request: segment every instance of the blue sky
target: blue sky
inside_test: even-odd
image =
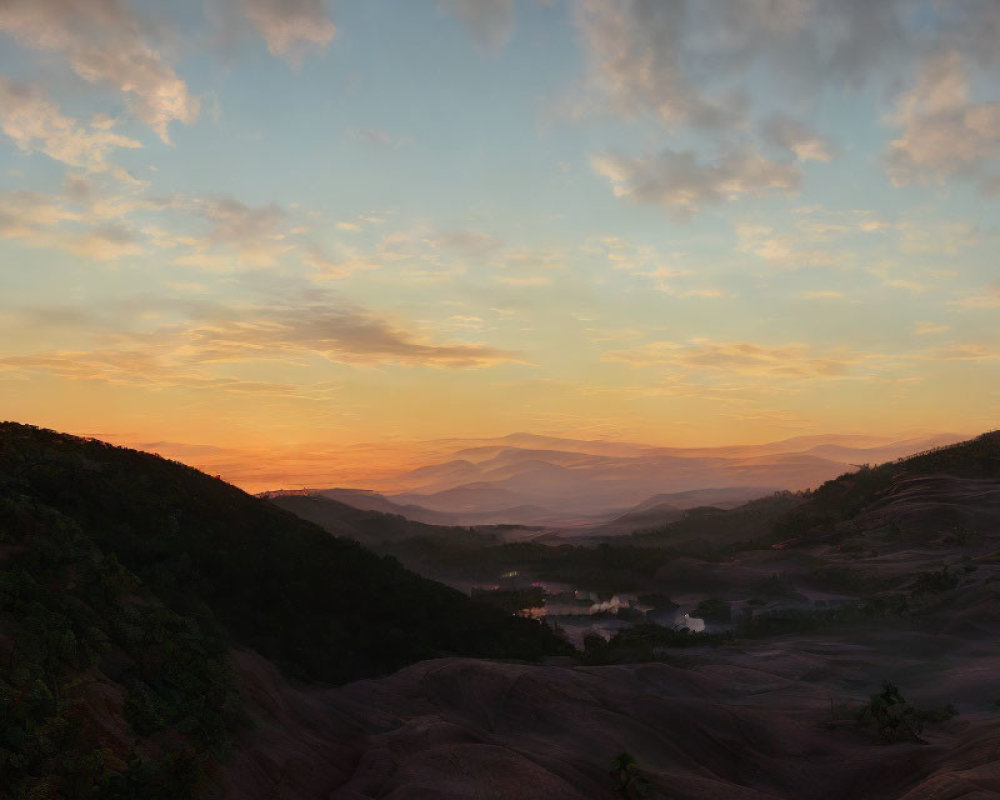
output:
[[[0,11],[0,407],[4,417],[131,441],[163,440],[235,448],[493,435],[519,430],[685,444],[717,444],[823,432],[976,431],[994,426],[1000,410],[1000,279],[996,262],[1000,168],[1000,6],[989,0],[863,2],[859,0],[551,0],[211,0],[174,4],[112,0],[9,0]]]

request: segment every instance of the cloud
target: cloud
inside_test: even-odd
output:
[[[141,254],[144,250],[141,237],[131,228],[117,222],[108,222],[114,215],[111,210],[98,203],[70,202],[66,197],[48,196],[33,192],[14,192],[0,195],[0,237],[20,240],[32,246],[62,249],[93,261],[112,261],[128,256]]]
[[[616,236],[601,237],[598,243],[587,247],[590,251],[604,254],[613,269],[627,272],[639,278],[652,281],[655,289],[669,296],[680,298],[720,298],[728,296],[726,292],[713,287],[694,287],[689,284],[697,276],[694,270],[682,268],[673,265],[686,257],[686,253],[676,251],[670,254],[669,266],[656,247],[648,245],[638,245]]]
[[[901,232],[900,250],[909,253],[929,253],[953,255],[975,244],[980,239],[980,232],[977,225],[961,221],[926,223],[904,222],[897,225]]]
[[[443,6],[463,23],[483,50],[489,53],[495,53],[502,49],[510,39],[514,29],[514,0],[444,0]]]
[[[296,260],[317,271],[320,278],[342,278],[357,271],[378,268],[377,254],[368,254],[359,249],[338,244],[334,254],[305,235],[309,229],[297,224],[293,213],[275,203],[254,206],[229,195],[196,196],[186,195],[149,196],[143,186],[131,186],[125,192],[116,183],[109,193],[107,180],[74,173],[68,177],[63,192],[51,195],[34,192],[13,192],[0,195],[0,237],[20,240],[32,246],[61,249],[91,260],[108,261],[158,250],[174,264],[212,272],[270,268],[286,260]],[[377,221],[371,217],[358,217],[366,223]],[[434,253],[434,248],[425,243],[425,251]]]
[[[114,132],[112,120],[98,117],[85,124],[64,115],[57,105],[47,99],[40,88],[34,85],[15,83],[0,75],[0,127],[21,151],[26,153],[39,152],[65,164],[95,172],[113,172],[120,177],[128,177],[123,171],[116,168],[108,161],[109,155],[117,148],[135,149],[143,146],[138,141]]]
[[[496,276],[494,279],[496,282],[515,287],[533,287],[546,286],[552,284],[552,279],[547,276]]]
[[[213,377],[165,365],[153,354],[140,350],[111,350],[92,351],[65,350],[30,356],[12,356],[0,358],[0,373],[43,373],[59,378],[73,380],[89,380],[158,388],[182,387],[247,394],[296,397],[301,395],[305,388],[294,384],[251,381],[230,377]]]
[[[802,249],[798,237],[778,234],[770,226],[740,223],[736,227],[738,251],[752,254],[774,265],[787,268],[798,268],[804,266],[832,266],[836,264],[836,259],[832,254],[820,249]]]
[[[899,98],[893,121],[901,127],[901,137],[891,142],[886,158],[886,172],[896,186],[919,182],[942,181],[956,175],[982,180],[984,167],[1000,155],[1000,103],[976,103],[969,100],[969,87],[961,55],[953,50],[936,54],[925,61],[916,84]]]
[[[314,48],[323,49],[336,35],[336,27],[328,17],[323,0],[235,0],[239,9],[264,40],[270,53],[277,57],[283,57],[295,63],[299,62],[308,50]]]
[[[846,356],[817,355],[808,345],[790,344],[776,347],[746,342],[719,342],[698,338],[682,343],[666,341],[651,342],[626,350],[608,351],[604,355],[602,360],[623,363],[637,367],[666,366],[684,370],[708,370],[764,377],[799,379],[829,379],[846,377],[857,360]]]
[[[748,76],[765,74],[781,84],[780,95],[809,101],[819,87],[834,82],[856,90],[873,77],[883,79],[885,63],[913,49],[900,11],[906,4],[889,0],[718,0],[708,3],[695,0],[579,0],[571,5],[587,62],[586,90],[604,101],[605,109],[629,117],[655,113],[669,129],[683,124],[708,129],[739,126],[748,114]]]
[[[206,235],[173,235],[170,244],[186,247],[186,251],[176,257],[174,263],[211,271],[230,271],[236,267],[268,268],[276,265],[280,258],[294,249],[287,241],[288,235],[285,229],[287,212],[275,203],[259,206],[251,206],[229,195],[217,195],[206,197],[192,197],[177,195],[156,201],[165,209],[180,210],[210,224]]]
[[[261,358],[281,358],[308,353],[318,354],[331,361],[356,365],[370,365],[386,363],[458,368],[479,367],[518,359],[514,353],[479,344],[436,344],[419,335],[408,332],[371,312],[359,308],[315,303],[255,310],[251,313],[191,330],[185,335],[201,361],[255,360]]]
[[[446,248],[455,251],[464,256],[479,256],[499,249],[502,243],[497,237],[491,234],[475,230],[460,230],[442,234],[432,240],[433,246]]]
[[[614,112],[630,117],[653,112],[670,128],[685,122],[704,127],[716,127],[733,124],[742,116],[740,109],[732,104],[712,100],[706,97],[682,64],[681,49],[688,19],[688,5],[680,0],[662,0],[656,3],[645,0],[581,0],[572,6],[583,43],[588,66],[587,87],[604,98]]]
[[[922,351],[920,355],[921,360],[932,361],[976,361],[1000,359],[1000,353],[997,349],[977,344],[958,344],[949,346]]]
[[[950,302],[950,305],[961,308],[968,309],[1000,309],[1000,284],[994,284],[983,288],[979,293],[967,296]]]
[[[787,116],[779,114],[771,117],[763,126],[763,138],[773,145],[786,151],[802,161],[813,160],[828,162],[832,160],[835,154],[835,149],[829,139],[822,136],[804,124]]]
[[[804,267],[835,267],[843,263],[844,254],[805,245],[800,236],[789,236],[775,233],[772,229],[761,225],[745,225],[741,224],[736,226],[738,242],[736,249],[743,253],[750,253],[777,267],[785,269],[800,269]]]
[[[950,325],[938,324],[931,322],[924,321],[919,323],[913,332],[916,335],[922,336],[927,335],[934,335],[944,333],[950,330]]]
[[[666,149],[657,154],[630,159],[612,153],[592,158],[592,168],[612,183],[615,196],[637,203],[663,206],[671,213],[679,217],[689,216],[707,204],[716,204],[746,196],[757,196],[771,191],[790,192],[798,189],[802,176],[794,164],[771,161],[754,150],[743,148],[728,151],[711,162],[700,162],[696,153],[691,150],[679,152]]]
[[[270,361],[301,365],[308,357],[320,357],[328,361],[353,366],[401,365],[453,369],[479,368],[521,360],[520,354],[479,343],[436,342],[425,333],[406,330],[392,321],[360,307],[305,297],[274,305],[229,307],[207,302],[184,302],[158,296],[114,308],[104,315],[75,321],[89,331],[111,329],[119,332],[98,336],[94,347],[0,358],[0,370],[45,372],[63,377],[170,386],[214,386],[220,381],[234,380],[218,373],[230,364]],[[184,323],[164,326],[148,332],[125,332],[139,317],[162,311],[189,317]]]
[[[858,258],[857,245],[842,240],[861,237],[867,239],[904,229],[904,224],[889,223],[877,217],[870,211],[859,209],[844,211],[831,210],[820,207],[797,208],[793,224],[789,230],[777,231],[769,226],[746,222],[735,225],[738,252],[749,253],[777,267],[792,269],[807,267],[848,267],[856,265]]]
[[[41,231],[67,221],[81,220],[81,213],[71,209],[59,200],[36,192],[21,191],[0,195],[0,235],[6,238],[27,239],[33,237]]]
[[[882,284],[888,287],[900,289],[910,292],[912,294],[921,294],[927,291],[929,287],[926,285],[915,281],[903,279],[885,279]]]
[[[973,102],[965,74],[973,65],[983,68],[998,61],[994,35],[1000,28],[1000,13],[990,0],[958,0],[925,8],[908,0],[720,0],[706,4],[685,0],[582,0],[571,4],[586,64],[580,94],[568,104],[574,118],[604,112],[630,120],[655,117],[670,131],[682,129],[701,138],[698,147],[688,152],[677,146],[661,159],[600,155],[593,161],[600,172],[612,179],[621,195],[691,211],[700,204],[720,196],[706,168],[726,159],[705,162],[706,150],[747,136],[761,82],[768,86],[767,97],[783,100],[799,114],[816,106],[816,98],[831,86],[854,93],[869,85],[881,95],[896,94],[902,81],[922,64],[922,75],[916,86],[900,96],[893,121],[901,130],[886,156],[886,170],[896,185],[945,179],[957,174],[977,180],[984,192],[1000,193],[1000,170],[984,168],[1000,155],[1000,103]],[[759,131],[763,143],[782,150],[799,162],[832,160],[837,154],[831,139],[781,111],[770,110]],[[769,161],[745,144],[737,151],[767,162],[752,185],[784,188],[797,185],[796,166]],[[634,176],[638,173],[657,175],[664,171],[668,180]]]
[[[359,269],[396,268],[398,275],[410,281],[425,282],[447,281],[476,267],[491,267],[521,271],[536,269],[552,270],[564,268],[563,255],[559,251],[511,249],[494,234],[474,229],[460,229],[436,231],[425,226],[410,229],[392,231],[385,234],[371,247],[364,249],[338,242],[335,247],[340,257],[326,255],[327,248],[314,248],[307,262],[330,277],[339,277]],[[360,217],[365,223],[382,222],[380,218]]]
[[[164,142],[169,142],[168,126],[173,121],[191,124],[198,117],[199,101],[189,93],[186,83],[180,79],[151,42],[160,32],[129,9],[123,0],[5,0],[0,6],[0,29],[11,34],[24,46],[62,54],[74,72],[89,83],[112,87],[123,93],[133,114],[155,131]]]
[[[240,267],[263,268],[274,266],[284,256],[297,250],[287,234],[287,212],[275,203],[254,207],[225,194],[206,197],[179,195],[149,197],[140,189],[125,194],[100,191],[92,182],[80,176],[70,176],[63,193],[50,196],[26,192],[0,194],[0,236],[21,239],[34,246],[59,248],[93,260],[112,260],[144,252],[149,248],[170,252],[173,263],[221,273]],[[162,215],[152,222],[148,214]]]
[[[284,236],[278,232],[278,227],[284,216],[282,209],[273,203],[263,206],[252,207],[228,195],[217,195],[201,201],[199,205],[214,224],[211,236],[214,240],[237,244],[244,242],[254,243],[258,240]]]
[[[720,299],[730,296],[722,290],[713,288],[695,288],[682,290],[661,282],[656,288],[660,291],[670,296],[681,298]]]
[[[693,23],[685,39],[699,44],[702,52],[701,66],[711,63],[728,75],[742,77],[750,74],[756,65],[762,66],[799,97],[814,92],[818,86],[832,82],[857,89],[874,75],[880,75],[885,62],[905,52],[909,43],[900,13],[904,3],[891,0],[722,0],[711,3],[699,3],[689,0]]]
[[[84,233],[67,237],[63,241],[61,247],[75,254],[96,261],[114,261],[127,256],[139,255],[145,251],[138,236],[131,229],[118,225],[110,225],[96,228]]]
[[[302,248],[300,256],[303,262],[318,273],[317,280],[333,280],[346,278],[357,272],[378,269],[379,264],[367,257],[357,248],[340,246],[342,257],[338,259],[329,255],[325,249],[313,242],[309,242]]]
[[[684,342],[654,341],[626,349],[606,351],[603,356],[603,361],[620,363],[639,368],[667,368],[670,385],[683,385],[685,381],[717,381],[737,376],[759,380],[758,386],[769,386],[786,381],[873,380],[911,381],[920,379],[914,371],[920,363],[993,360],[1000,357],[1000,352],[991,347],[973,343],[965,343],[893,354],[839,350],[820,351],[808,345],[796,343],[774,346],[751,342],[723,342],[700,338],[694,338]],[[738,387],[742,393],[748,387]]]
[[[605,254],[611,268],[649,277],[670,278],[691,275],[690,270],[678,270],[665,266],[657,248],[647,245],[637,245],[617,236],[604,236],[595,245],[596,250]],[[681,258],[684,254],[673,254],[673,258]]]
[[[557,249],[538,249],[525,247],[523,248],[506,249],[493,260],[494,265],[503,269],[556,271],[565,269],[567,257],[564,251]]]
[[[396,135],[384,130],[373,128],[348,127],[345,134],[352,139],[373,148],[384,149],[396,149],[413,144],[415,140],[413,136],[403,135]]]

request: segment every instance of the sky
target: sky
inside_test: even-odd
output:
[[[817,433],[899,434],[993,429],[1000,415],[1000,4],[994,0],[402,0],[255,0],[1,0],[0,31],[0,417],[151,448],[199,465],[214,459],[236,483],[259,461],[279,459],[295,482],[346,470],[363,477],[416,456],[407,443],[447,437],[491,437],[518,431],[674,445],[749,443]]]

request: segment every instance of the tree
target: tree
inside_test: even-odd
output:
[[[626,800],[637,800],[646,796],[649,788],[649,781],[642,772],[632,755],[624,751],[612,759],[611,766],[611,775],[615,780],[617,794]]]
[[[859,711],[858,720],[862,725],[873,721],[877,725],[879,738],[884,741],[891,742],[907,740],[919,742],[922,729],[922,721],[916,708],[906,701],[899,689],[891,681],[885,681],[881,692],[871,696],[870,701]]]

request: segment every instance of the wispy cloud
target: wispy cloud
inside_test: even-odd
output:
[[[710,162],[701,161],[694,150],[678,151],[666,149],[656,154],[630,158],[611,153],[594,157],[591,162],[594,171],[611,181],[615,196],[636,203],[662,206],[673,215],[681,217],[689,216],[709,204],[715,204],[745,196],[756,196],[770,192],[794,192],[801,183],[801,173],[794,163],[771,161],[757,151],[745,147],[723,153]]]
[[[496,282],[515,287],[537,287],[551,285],[552,279],[547,276],[515,276],[499,275],[494,278]]]
[[[844,255],[818,245],[817,239],[798,232],[791,234],[777,232],[769,226],[741,223],[736,226],[738,251],[751,254],[777,267],[792,269],[807,267],[835,267],[845,262]]]
[[[925,321],[919,323],[913,331],[915,335],[923,336],[928,335],[935,335],[948,332],[950,329],[950,325],[941,324]]]
[[[466,27],[483,50],[489,53],[496,53],[505,46],[511,37],[514,27],[514,0],[442,0],[443,7],[456,16]]]
[[[623,363],[637,368],[658,367],[672,369],[681,375],[702,373],[710,375],[731,376],[793,382],[811,380],[912,380],[920,378],[913,373],[919,363],[996,360],[1000,357],[1000,352],[994,347],[977,343],[957,343],[942,347],[922,348],[894,353],[882,353],[839,348],[824,350],[801,343],[770,345],[752,342],[730,342],[693,338],[686,341],[652,341],[626,349],[606,351],[603,361]]]
[[[993,284],[995,285],[986,286],[978,293],[963,297],[957,300],[951,301],[950,305],[960,308],[969,309],[995,309],[1000,308],[1000,284]]]
[[[114,261],[124,257],[138,255],[145,251],[141,238],[132,230],[122,225],[106,225],[94,228],[84,233],[70,236],[63,240],[62,245],[65,249],[77,255],[96,261]]]
[[[122,318],[112,326],[119,331],[101,335],[93,347],[0,357],[0,370],[45,372],[62,377],[162,385],[213,386],[221,381],[236,385],[236,378],[218,374],[226,365],[272,361],[295,363],[313,357],[356,367],[390,365],[452,369],[478,368],[522,360],[519,354],[482,343],[436,342],[427,332],[407,330],[391,320],[360,307],[303,298],[283,305],[234,307],[208,303],[168,303],[171,313],[187,312],[190,318],[183,324],[161,326],[149,332],[120,332],[128,317],[139,309],[128,307],[113,312]],[[92,321],[75,319],[70,322],[101,328]],[[142,310],[147,316],[157,305],[146,302]]]
[[[651,342],[625,350],[613,350],[604,354],[604,361],[618,362],[638,367],[669,366],[684,370],[711,370],[747,375],[796,379],[832,379],[845,377],[858,360],[849,356],[817,354],[810,346],[799,344],[771,346],[748,342],[722,342],[696,338],[686,342],[661,341]]]
[[[105,117],[98,117],[84,123],[63,114],[57,104],[46,98],[42,89],[36,85],[16,83],[0,76],[0,127],[23,153],[40,152],[67,165],[85,169],[92,172],[112,172],[120,177],[127,177],[123,170],[116,168],[108,159],[115,149],[136,149],[142,146],[140,142],[114,131],[114,121]]]
[[[324,0],[232,0],[263,39],[272,55],[285,58],[294,63],[299,63],[310,49],[323,49],[336,35],[336,27],[327,15]]]
[[[977,103],[969,100],[969,87],[960,53],[953,50],[929,57],[923,65],[917,84],[900,97],[893,120],[901,129],[901,137],[891,142],[886,159],[886,169],[894,184],[901,185],[915,182],[942,181],[957,174],[981,181],[989,177],[988,168],[1000,155],[1000,103]]]
[[[900,241],[900,248],[903,252],[954,255],[964,249],[973,246],[980,238],[980,232],[976,224],[959,220],[954,221],[936,220],[935,221],[909,222],[900,223],[898,227],[902,234]]]
[[[413,143],[413,137],[393,134],[385,130],[374,128],[364,128],[352,127],[347,129],[348,136],[357,141],[374,148],[396,149]]]
[[[824,162],[832,161],[837,151],[831,140],[799,121],[782,114],[771,116],[764,124],[763,131],[764,140],[803,161],[814,160]]]
[[[747,92],[732,87],[742,85],[750,74],[765,74],[804,97],[826,82],[856,89],[880,74],[886,61],[907,54],[910,42],[901,11],[905,3],[858,0],[819,3],[812,0],[722,0],[705,4],[692,0],[582,0],[572,5],[588,64],[585,89],[601,98],[607,107],[628,117],[655,114],[670,128],[685,124],[707,129],[740,127],[750,110]]]
[[[615,112],[631,117],[646,113],[656,114],[669,127],[685,122],[706,128],[733,124],[741,117],[740,110],[731,102],[723,102],[707,97],[682,64],[681,48],[689,12],[684,2],[649,3],[638,0],[582,0],[573,6],[588,61],[588,88],[604,99]]]
[[[111,87],[122,92],[136,117],[155,131],[163,141],[169,141],[168,127],[172,122],[193,123],[199,114],[199,100],[189,93],[187,85],[167,62],[155,43],[163,31],[133,12],[124,0],[5,0],[0,6],[0,30],[6,31],[27,47],[61,54],[77,76],[90,83]]]
[[[32,192],[14,192],[0,195],[0,237],[19,240],[31,246],[60,249],[93,261],[110,261],[144,252],[145,237],[133,227],[119,221],[120,209],[100,203],[87,202],[88,198],[77,198],[85,202],[73,202],[66,196],[50,196]]]

